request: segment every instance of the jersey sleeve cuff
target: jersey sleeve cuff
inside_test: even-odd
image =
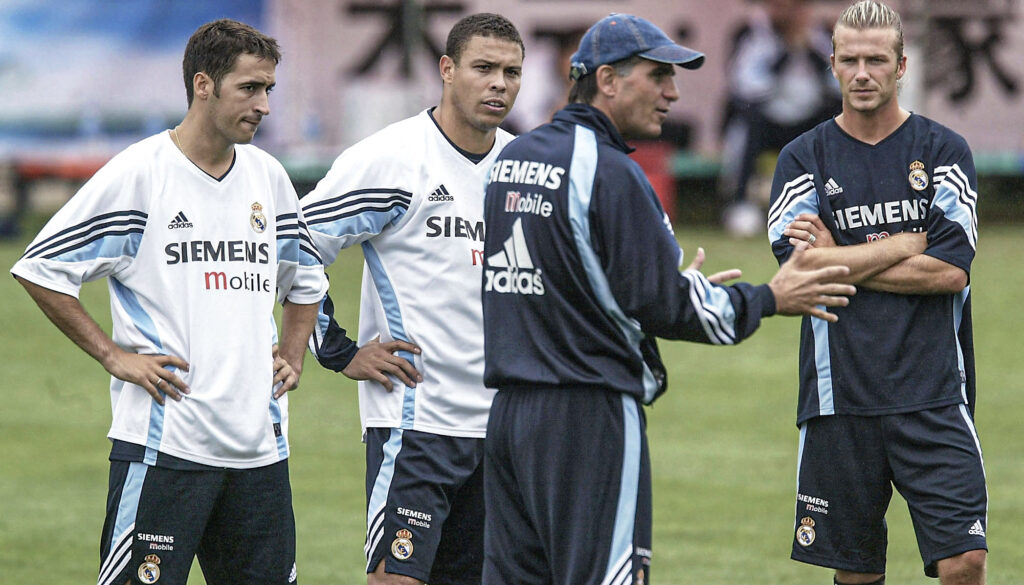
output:
[[[350,363],[354,358],[359,348],[355,342],[342,334],[333,338],[331,343],[323,345],[315,355],[318,362],[325,368],[337,372],[342,372]]]
[[[934,258],[961,269],[970,277],[971,269],[971,265],[970,261],[965,259],[962,255],[954,255],[945,253],[945,251],[937,247],[931,247],[924,250],[923,254]]]
[[[79,299],[80,287],[66,281],[55,281],[38,272],[21,265],[18,263],[10,270],[11,276],[19,277],[41,287]]]
[[[774,294],[771,289],[766,283],[755,287],[754,302],[760,303],[761,309],[761,318],[768,317],[775,315],[777,310],[776,301]]]

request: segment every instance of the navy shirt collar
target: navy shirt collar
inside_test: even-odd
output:
[[[574,103],[568,105],[554,115],[553,120],[583,125],[595,130],[598,134],[603,136],[617,148],[628,154],[636,150],[627,144],[625,140],[608,117],[603,112],[588,104]]]

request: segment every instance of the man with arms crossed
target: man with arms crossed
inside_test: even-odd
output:
[[[651,553],[651,481],[642,404],[653,402],[666,383],[653,336],[720,344],[735,344],[755,332],[763,316],[810,313],[833,320],[821,305],[843,305],[853,286],[828,283],[847,271],[840,266],[807,272],[797,260],[781,269],[768,285],[717,285],[740,274],[735,269],[706,278],[699,271],[704,255],[699,250],[689,269],[680,274],[682,253],[649,181],[631,158],[625,139],[658,137],[670,105],[680,97],[673,78],[676,64],[690,70],[702,65],[704,55],[674,43],[652,23],[632,15],[612,14],[589,28],[573,58],[570,104],[556,114],[553,121],[517,139],[503,150],[491,173],[486,197],[483,296],[486,384],[497,388],[486,435],[486,524],[484,582],[488,585],[634,585],[648,582]]]
[[[894,485],[908,502],[926,574],[946,585],[980,585],[985,583],[987,500],[982,454],[973,422],[975,387],[970,308],[969,273],[977,239],[975,171],[970,150],[962,137],[933,121],[900,108],[897,85],[907,68],[899,15],[881,2],[861,1],[843,11],[834,30],[832,68],[843,92],[843,112],[789,144],[781,153],[775,175],[768,229],[772,248],[779,261],[787,264],[795,245],[811,245],[801,260],[816,265],[840,263],[850,267],[849,281],[861,291],[845,308],[837,309],[838,324],[805,318],[801,330],[799,407],[800,448],[793,559],[836,569],[835,584],[884,584],[886,549],[885,515]]]
[[[287,391],[297,386],[306,344],[327,286],[321,261],[310,242],[295,192],[281,164],[250,143],[268,107],[280,55],[276,41],[240,22],[220,20],[201,26],[188,41],[182,66],[189,109],[181,125],[135,144],[113,158],[51,219],[12,270],[44,312],[66,335],[111,373],[112,441],[108,503],[101,544],[100,585],[131,583],[185,584],[195,555],[209,584],[227,585],[240,582],[283,585],[296,582],[294,521],[287,463]],[[77,297],[82,282],[108,278],[113,324],[112,338],[87,314]],[[275,298],[284,304],[279,352],[273,314]]]
[[[511,135],[497,128],[512,107],[519,90],[524,47],[514,24],[496,14],[475,14],[462,19],[451,29],[439,68],[442,84],[440,105],[384,129],[341,153],[324,179],[302,201],[314,240],[329,265],[341,249],[360,243],[365,257],[358,350],[329,316],[327,301],[311,346],[323,365],[359,380],[360,411],[367,450],[367,571],[369,584],[466,585],[480,583],[483,540],[483,439],[493,391],[483,385],[483,344],[479,287],[484,231],[482,194],[488,170]]]

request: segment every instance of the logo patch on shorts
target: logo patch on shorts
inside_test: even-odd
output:
[[[986,536],[984,528],[980,519],[975,521],[975,522],[968,531],[970,535],[985,537]]]
[[[405,517],[408,524],[415,526],[429,529],[431,526],[432,514],[427,513],[402,507],[397,507],[397,513]]]
[[[145,561],[140,565],[137,573],[140,581],[145,584],[152,584],[157,582],[160,577],[160,570],[159,566],[160,560],[157,555],[151,554],[145,557]]]
[[[169,535],[153,534],[142,532],[138,532],[135,537],[138,541],[148,543],[149,550],[164,551],[174,551],[174,535]],[[159,565],[159,559],[155,562]]]
[[[414,548],[412,541],[412,533],[406,529],[401,529],[396,534],[396,539],[392,542],[391,549],[392,555],[399,560],[407,560],[412,556]]]
[[[796,540],[800,545],[805,547],[810,546],[814,542],[816,535],[814,528],[815,523],[813,519],[809,517],[805,517],[800,520],[801,524],[796,531]]]

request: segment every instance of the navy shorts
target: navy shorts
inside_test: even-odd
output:
[[[198,558],[208,585],[230,585],[241,583],[252,585],[283,585],[296,583],[295,562],[295,528],[287,461],[252,469],[181,470],[148,465],[144,463],[113,460],[111,464],[106,518],[101,543],[101,566],[98,585],[145,584],[186,585],[194,557]]]
[[[812,418],[801,426],[795,531],[792,555],[793,560],[847,571],[865,573],[885,573],[887,533],[884,517],[895,486],[908,504],[926,576],[937,577],[936,562],[972,550],[987,549],[985,534],[987,523],[987,495],[982,453],[971,415],[963,404],[915,412],[871,417],[837,415]]]
[[[601,389],[549,389],[499,390],[491,406],[486,442],[485,476],[486,520],[484,585],[650,585],[651,532],[651,481],[644,411],[635,397]]]
[[[452,437],[410,430],[386,428],[367,428],[366,433],[367,460],[366,475],[367,505],[366,571],[371,574],[384,559],[386,572],[408,576],[433,585],[472,585],[480,583],[483,553],[483,439]]]

